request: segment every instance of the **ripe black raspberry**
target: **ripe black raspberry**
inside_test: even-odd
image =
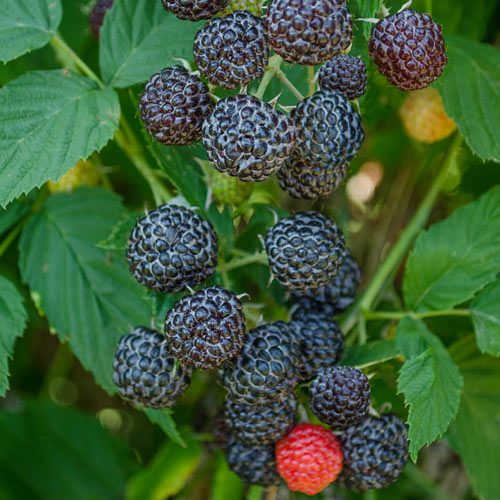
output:
[[[278,177],[281,188],[295,198],[300,199],[316,199],[320,197],[326,197],[338,187],[347,175],[348,168],[347,164],[337,165],[333,164],[329,165],[312,162],[305,162],[295,151],[278,172]]]
[[[295,143],[295,129],[291,120],[268,104],[253,96],[239,95],[223,99],[217,103],[214,111],[203,124],[203,144],[207,151],[208,156],[213,165],[218,171],[238,178],[243,181],[262,181],[275,173],[292,153]]]
[[[291,295],[293,300],[297,305],[299,310],[303,310],[315,312],[320,312],[330,316],[339,314],[343,312],[354,302],[356,293],[362,279],[362,273],[359,265],[348,249],[346,248],[345,259],[336,276],[326,285],[322,286],[317,289],[303,292],[295,292]]]
[[[344,460],[344,467],[339,480],[343,486],[353,491],[362,492],[385,487],[393,483],[398,479],[408,460],[409,453],[408,449],[407,428],[398,416],[390,414],[379,417],[369,417],[359,423],[349,427],[339,436],[341,443]]]
[[[309,381],[316,377],[320,372],[333,366],[340,360],[344,351],[344,341],[342,332],[338,324],[327,316],[313,312],[298,309],[292,316],[292,320],[289,325],[299,342],[303,361],[303,365],[300,371],[301,381]]]
[[[360,115],[354,109],[350,102],[339,92],[322,90],[300,102],[290,115],[295,124],[297,136],[296,149],[297,154],[308,164],[317,164],[328,170],[345,166],[359,150],[364,139],[364,133]]]
[[[247,444],[258,444],[263,445],[272,444],[280,440],[292,429],[296,422],[297,403],[297,399],[293,391],[282,401],[278,401],[268,402],[257,405],[251,405],[234,402],[230,397],[226,397],[224,404],[224,417],[225,423],[231,434],[238,437],[239,440]]]
[[[356,423],[365,418],[371,402],[370,387],[368,379],[360,369],[344,366],[338,366],[321,372],[312,382],[309,393],[311,409],[322,422],[334,427],[345,427]]]
[[[272,273],[277,280],[289,291],[315,289],[330,282],[337,273],[344,260],[345,248],[344,238],[342,232],[332,220],[317,212],[312,211],[298,213],[292,216],[282,219],[274,226],[269,229],[265,238],[265,245]]]
[[[377,23],[372,30],[369,43],[369,54],[373,59],[380,73],[384,75],[390,83],[402,90],[414,90],[427,87],[442,74],[443,70],[447,63],[444,39],[442,35],[442,28],[427,14],[418,13],[411,9],[407,9],[395,14],[391,14]]]
[[[322,90],[329,90],[338,91],[344,95],[348,100],[353,100],[359,98],[365,93],[367,84],[367,76],[366,67],[364,63],[360,58],[347,55],[340,55],[326,63],[320,68],[318,76],[319,85]]]
[[[89,23],[92,34],[96,40],[99,40],[100,31],[104,22],[104,18],[108,10],[112,8],[113,4],[113,0],[97,0],[97,1],[91,12],[89,16]]]
[[[221,11],[228,5],[230,0],[162,0],[163,7],[167,10],[172,12],[176,16],[181,19],[195,21],[211,18]]]
[[[167,314],[165,324],[165,331],[169,351],[185,364],[203,370],[215,368],[238,354],[243,345],[246,326],[241,302],[234,293],[220,286],[206,287],[194,294],[181,298]]]
[[[263,486],[276,485],[281,481],[276,468],[274,445],[267,445],[261,446],[253,444],[251,445],[238,441],[237,438],[231,437],[228,442],[226,452],[226,457],[230,467],[244,482]]]
[[[189,145],[201,139],[201,129],[203,121],[207,118],[214,107],[209,95],[209,89],[197,76],[191,75],[185,68],[177,66],[167,68],[151,77],[144,90],[140,99],[139,108],[142,119],[149,133],[160,142],[167,145]]]
[[[194,287],[213,275],[217,263],[218,239],[212,225],[187,208],[167,204],[159,207],[138,220],[130,236],[127,254],[130,271],[139,282],[151,289],[161,292],[183,291],[189,286]]]
[[[268,63],[269,57],[269,45],[266,28],[262,20],[247,11],[239,11],[222,18],[216,18],[210,21],[198,31],[194,43],[194,55],[195,61],[201,73],[214,85],[227,89],[233,89],[246,86],[253,80],[262,76]]]
[[[173,406],[189,385],[191,377],[192,370],[179,363],[173,356],[168,353],[165,338],[157,332],[143,327],[137,327],[131,333],[121,337],[115,353],[113,380],[118,387],[121,396],[134,405],[156,408],[163,408]]]
[[[244,346],[239,355],[230,362],[223,365],[221,383],[228,392],[231,399],[235,402],[253,405],[271,401],[284,400],[297,384],[301,359],[298,342],[285,322],[278,321],[273,323],[257,327],[246,334]]]
[[[266,20],[268,25],[270,42],[275,52],[288,62],[315,66],[345,51],[350,45],[352,41],[352,17],[344,1],[334,0],[273,0],[267,9]]]

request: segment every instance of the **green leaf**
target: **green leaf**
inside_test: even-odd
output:
[[[495,279],[500,267],[500,187],[497,186],[476,201],[455,211],[449,218],[435,225],[420,235],[408,260],[404,280],[403,289],[406,303],[409,308],[416,311],[438,310],[451,308],[472,298],[476,292]]]
[[[180,446],[185,447],[186,444],[177,430],[176,425],[171,415],[172,410],[167,408],[159,410],[148,408],[144,408],[143,411],[148,417],[150,421],[160,426],[163,431],[172,441]]]
[[[261,500],[264,493],[264,488],[261,486],[259,486],[254,485],[249,488],[247,496],[247,500]]]
[[[111,11],[107,13],[104,24],[100,33],[100,67],[104,81],[111,86],[118,87],[125,87],[148,80],[152,74],[175,63],[174,58],[192,59],[192,46],[194,37],[200,25],[199,23],[183,22],[167,11],[162,7],[161,2],[151,2],[151,0],[122,0],[115,3]]]
[[[182,447],[177,444],[169,442],[162,447],[148,465],[133,476],[128,483],[126,499],[130,500],[162,500],[175,495],[180,492],[200,463],[202,452],[200,444],[195,439],[188,439],[186,447]]]
[[[105,250],[116,252],[125,252],[128,246],[128,239],[131,232],[137,221],[143,214],[129,212],[126,211],[116,225],[112,227],[110,233],[105,240],[99,242],[97,246]]]
[[[216,470],[213,482],[212,493],[211,500],[238,500],[242,499],[244,486],[241,480],[235,473],[231,471],[223,455],[219,453]]]
[[[464,378],[464,389],[460,409],[456,418],[450,427],[446,437],[450,444],[461,457],[471,481],[474,490],[481,500],[500,500],[500,476],[498,472],[498,455],[500,448],[500,364],[497,358],[480,355],[473,337],[469,336],[453,345],[450,351]]]
[[[0,208],[0,236],[21,220],[24,216],[28,214],[31,206],[31,200],[28,198],[23,198],[13,202],[5,209]]]
[[[9,386],[8,381],[9,372],[8,367],[8,358],[12,355],[16,338],[22,335],[26,324],[27,314],[23,304],[23,298],[14,285],[8,280],[0,275],[0,380],[0,398],[5,395]]]
[[[5,63],[35,49],[41,48],[50,41],[58,27],[62,16],[62,9],[59,0],[0,0],[0,10],[2,14],[0,18],[0,61]]]
[[[446,38],[447,52],[449,60],[442,76],[436,81],[436,85],[442,97],[445,108],[449,116],[453,119],[472,150],[484,160],[491,160],[500,161],[500,143],[497,139],[500,135],[500,114],[494,110],[500,109],[500,51],[492,46],[476,42],[469,39],[457,36],[450,36]]]
[[[44,184],[48,179],[57,180],[80,159],[86,158],[95,151],[100,149],[112,138],[117,127],[120,115],[120,109],[117,94],[111,89],[99,89],[93,81],[61,70],[31,72],[9,83],[0,90],[0,205],[4,206],[18,196]]]
[[[438,338],[430,332],[422,321],[405,318],[398,325],[396,332],[396,340],[398,348],[407,360],[401,370],[398,380],[398,392],[405,394],[405,403],[410,407],[408,420],[409,428],[410,450],[413,461],[417,459],[418,452],[422,446],[431,444],[445,432],[458,411],[463,380],[458,369],[447,350]]]
[[[384,0],[355,0],[358,6],[360,18],[376,18],[377,13],[380,11]],[[367,22],[362,22],[363,34],[368,39],[373,25]]]
[[[496,281],[479,293],[477,297],[471,303],[470,308],[477,338],[478,345],[481,352],[490,354],[496,356],[500,356],[500,282]]]
[[[340,363],[341,364],[347,366],[366,367],[396,358],[399,354],[395,340],[391,339],[390,340],[374,341],[364,345],[354,346],[349,346],[346,348],[346,352]]]
[[[45,403],[22,402],[22,410],[14,413],[0,413],[0,434],[2,438],[2,445],[0,449],[0,498],[47,500],[66,500],[113,499],[120,498],[124,491],[126,478],[133,469],[130,453],[123,443],[111,435],[99,425],[96,419],[75,411]]]
[[[103,189],[80,188],[71,195],[61,194],[50,197],[24,228],[20,242],[20,268],[22,277],[40,297],[42,310],[62,341],[68,341],[72,350],[86,368],[93,373],[98,384],[111,393],[116,392],[112,380],[112,360],[118,339],[137,325],[149,325],[151,313],[142,288],[130,276],[124,259],[96,247],[97,243],[105,238],[125,213],[118,197]]]

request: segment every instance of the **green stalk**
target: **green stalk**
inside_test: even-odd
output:
[[[293,84],[287,77],[285,73],[280,69],[279,68],[276,72],[276,76],[292,93],[298,100],[303,101],[304,97],[301,93]]]
[[[316,91],[315,76],[314,66],[307,66],[308,76],[308,96],[312,96],[315,92]]]
[[[258,253],[237,259],[233,260],[233,261],[221,264],[216,268],[220,272],[225,272],[254,263],[266,264],[268,261],[268,257],[266,253]]]
[[[448,309],[446,310],[440,310],[418,313],[411,311],[372,311],[362,310],[362,317],[366,320],[376,320],[393,319],[398,320],[406,317],[410,317],[414,319],[423,319],[432,317],[447,316],[459,316],[466,317],[472,314],[469,309]]]
[[[279,55],[275,55],[270,58],[268,66],[266,69],[260,84],[257,90],[254,94],[256,98],[262,99],[264,95],[267,88],[279,69],[283,60]]]
[[[122,116],[119,128],[116,133],[114,138],[116,143],[121,148],[144,178],[148,184],[152,192],[156,204],[158,205],[163,203],[171,198],[171,194],[162,183],[158,181],[155,170],[151,168],[147,160],[143,147],[136,137],[133,131]],[[72,70],[77,71],[93,80],[102,89],[107,88],[103,82],[76,53],[72,50],[57,32],[51,40],[51,45],[60,61]]]
[[[398,268],[416,237],[427,221],[434,204],[446,181],[450,171],[456,162],[459,151],[463,141],[463,137],[458,133],[452,140],[448,150],[441,164],[441,166],[424,199],[408,225],[402,233],[399,239],[393,247],[385,260],[380,267],[359,301],[353,306],[343,322],[344,332],[349,331],[355,323],[359,310],[370,310],[377,296],[383,288],[393,271]]]
[[[7,235],[2,241],[0,245],[0,257],[4,256],[3,255],[7,250],[20,233],[25,223],[21,222],[10,231]]]

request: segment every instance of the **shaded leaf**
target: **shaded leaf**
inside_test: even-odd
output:
[[[471,481],[474,490],[481,500],[500,500],[500,476],[498,472],[498,459],[500,447],[500,376],[500,362],[495,358],[479,354],[473,337],[471,336],[453,345],[450,351],[464,378],[464,389],[459,412],[455,420],[451,425],[446,436],[450,444],[461,457]]]
[[[4,396],[9,386],[8,379],[9,374],[8,361],[13,352],[16,339],[21,336],[26,325],[27,315],[23,302],[23,298],[15,286],[7,279],[0,275],[0,374],[0,397]]]
[[[243,495],[244,485],[239,477],[235,473],[231,471],[225,459],[220,453],[217,462],[217,468],[214,476],[211,500],[240,500]]]
[[[477,338],[479,349],[484,353],[488,353],[496,356],[500,356],[500,282],[496,281],[479,293],[477,297],[471,303],[470,308]]]
[[[97,420],[78,412],[48,404],[25,402],[21,411],[13,413],[0,413],[0,433],[2,437],[2,446],[0,446],[0,481],[2,498],[42,500],[87,500],[92,499],[113,500],[120,497],[124,493],[126,477],[132,472],[133,466],[129,451],[122,442],[112,436],[98,424]]]
[[[118,223],[125,211],[118,197],[105,190],[97,188],[80,188],[71,195],[61,194],[50,197],[24,228],[20,242],[20,268],[22,277],[40,297],[41,308],[62,341],[66,341],[85,368],[93,373],[98,384],[111,393],[116,392],[112,380],[112,363],[114,352],[119,338],[137,325],[149,325],[151,312],[142,288],[131,277],[123,258],[98,248],[96,244],[108,235],[112,227]]]
[[[182,447],[170,441],[162,447],[148,465],[133,476],[128,483],[126,496],[128,500],[161,500],[179,493],[186,484],[200,462],[202,451],[199,443],[193,439],[187,439],[186,447]]]
[[[365,367],[376,364],[396,358],[399,354],[395,340],[391,339],[390,340],[374,341],[364,345],[354,346],[349,346],[346,348],[346,352],[340,363],[341,365],[361,367]]]

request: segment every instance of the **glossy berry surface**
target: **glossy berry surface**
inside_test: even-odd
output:
[[[225,98],[218,102],[213,112],[203,125],[203,144],[207,150],[208,158],[219,172],[224,173],[237,177],[242,181],[262,181],[276,172],[291,154],[295,145],[295,128],[290,118],[256,97],[239,94],[233,97]]]
[[[314,289],[326,284],[336,275],[344,259],[345,251],[345,244],[343,234],[334,221],[317,212],[312,211],[298,213],[280,220],[272,227],[268,231],[265,238],[265,246],[273,276],[289,291]]]
[[[344,339],[339,324],[326,315],[313,311],[309,311],[298,308],[293,315],[289,327],[291,328],[300,344],[300,349],[303,361],[300,371],[301,380],[306,382],[312,380],[321,372],[332,367],[339,362],[344,351]]]
[[[359,423],[349,427],[340,435],[340,439],[344,458],[344,468],[339,480],[343,486],[353,491],[362,492],[385,487],[395,482],[401,474],[408,460],[409,455],[408,432],[406,426],[399,417],[393,414],[387,414],[380,417],[369,417]]]
[[[92,34],[96,40],[99,40],[100,33],[104,20],[106,13],[112,8],[113,4],[113,0],[98,0],[89,15],[89,24]]]
[[[358,263],[347,248],[345,258],[337,274],[329,283],[314,290],[301,291],[292,293],[292,299],[297,305],[297,309],[325,314],[330,316],[339,314],[346,310],[354,302],[357,292],[362,280],[362,272]]]
[[[372,28],[369,44],[369,53],[380,73],[384,75],[390,83],[402,90],[415,90],[427,87],[442,74],[443,70],[447,63],[444,40],[441,27],[427,14],[422,14],[411,9],[407,9],[395,14],[392,14],[381,20]]]
[[[360,149],[364,139],[364,132],[360,116],[345,96],[336,91],[321,90],[306,98],[297,105],[290,115],[296,127],[297,138],[295,151],[306,163],[319,165],[326,170],[330,170],[347,165]]]
[[[229,467],[239,476],[242,481],[251,484],[265,486],[276,485],[280,483],[280,478],[277,472],[275,454],[273,445],[264,445],[246,444],[240,441],[235,437],[229,437],[225,452]]]
[[[166,292],[183,291],[189,286],[194,287],[213,275],[218,259],[218,238],[210,222],[206,221],[189,209],[180,206],[167,204],[159,207],[138,220],[130,235],[127,256],[131,273],[143,285],[158,292]]]
[[[251,81],[262,76],[268,63],[269,57],[269,46],[266,28],[262,20],[247,11],[239,11],[221,18],[214,18],[198,31],[194,43],[194,59],[200,71],[207,79],[212,84],[229,90],[248,85]]]
[[[353,100],[359,98],[365,93],[367,84],[367,76],[366,67],[364,63],[360,58],[348,55],[339,55],[324,64],[320,69],[318,75],[318,79],[319,85],[322,90],[331,90],[340,92],[349,100]]]
[[[213,108],[213,104],[210,98],[208,87],[196,76],[189,74],[187,70],[180,66],[173,66],[153,75],[145,87],[140,99],[139,108],[142,120],[149,133],[160,142],[167,145],[189,145],[200,140],[202,123],[208,116]]]
[[[266,21],[268,26],[270,42],[275,52],[288,62],[315,66],[347,50],[352,40],[352,17],[344,1],[334,0],[273,0],[268,7],[266,13]]]
[[[285,400],[297,384],[301,359],[298,342],[285,322],[277,321],[269,324],[260,326],[250,331],[246,334],[243,348],[238,356],[222,367],[221,384],[227,391],[231,399],[235,402],[256,405],[270,401]]]
[[[177,17],[184,20],[197,21],[211,18],[224,9],[229,4],[229,0],[162,0],[162,4],[165,9],[172,12]]]
[[[169,351],[185,364],[204,370],[215,368],[239,353],[243,345],[246,326],[241,302],[234,293],[220,286],[214,286],[205,288],[191,295],[187,295],[180,299],[168,313],[165,322],[165,332]]]
[[[319,373],[310,386],[309,396],[311,409],[319,419],[322,422],[333,427],[345,427],[356,423],[365,418],[368,412],[371,401],[369,380],[360,369],[344,366],[332,367]]]
[[[190,384],[191,374],[191,369],[177,362],[176,358],[168,353],[165,338],[156,331],[143,327],[137,327],[130,333],[121,338],[116,349],[113,366],[113,381],[117,386],[122,397],[134,405],[155,408],[163,408],[173,406]]]
[[[309,495],[314,495],[320,492],[336,479],[342,468],[342,454],[338,438],[329,430],[319,425],[305,424],[299,424],[283,439],[276,446],[276,460],[279,473],[286,482],[290,490],[303,492]]]
[[[238,440],[248,444],[273,444],[281,439],[292,429],[296,422],[296,416],[298,403],[295,395],[292,391],[282,400],[263,403],[256,405],[250,405],[242,403],[236,403],[230,397],[226,397],[224,404],[224,419],[226,427],[232,435],[237,436]]]

